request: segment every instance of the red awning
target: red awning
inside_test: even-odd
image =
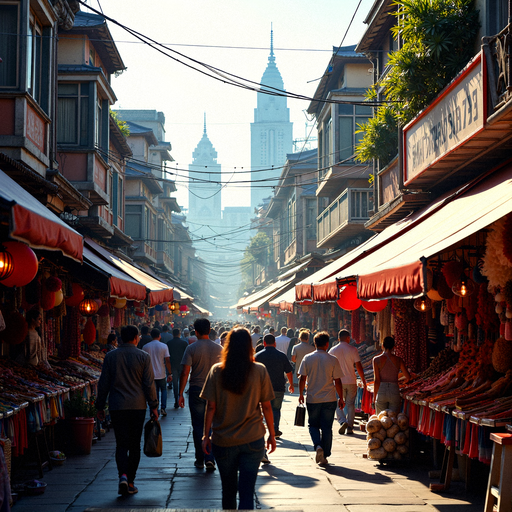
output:
[[[153,306],[167,302],[173,301],[173,291],[171,287],[124,260],[112,254],[91,240],[86,240],[87,245],[93,249],[105,259],[113,264],[138,282],[146,287],[148,291],[147,296],[149,306]]]
[[[83,249],[83,237],[64,222],[2,171],[0,169],[0,199],[9,205],[11,213],[9,234],[12,238],[26,243],[31,247],[36,249],[55,250],[61,251],[64,255],[81,262]]]
[[[106,261],[87,247],[84,247],[83,256],[84,260],[92,264],[101,270],[109,276],[110,295],[119,298],[125,298],[129,300],[145,301],[146,297],[146,287],[142,284],[126,274],[112,264]]]

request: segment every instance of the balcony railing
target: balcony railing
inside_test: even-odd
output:
[[[341,231],[346,227],[353,225],[364,228],[364,224],[369,218],[368,210],[370,209],[370,198],[372,195],[372,190],[363,188],[347,188],[317,217],[317,245],[320,246],[337,231]]]
[[[174,262],[172,258],[165,251],[161,250],[157,251],[157,264],[160,265],[164,265],[169,271],[173,272],[174,270]]]
[[[488,76],[489,90],[491,102],[491,108],[490,112],[498,110],[508,102],[512,96],[512,70],[511,59],[512,37],[512,25],[509,24],[497,35],[490,37],[484,37],[482,40],[482,46],[486,60]]]

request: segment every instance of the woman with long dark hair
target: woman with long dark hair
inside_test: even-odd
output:
[[[222,487],[222,509],[237,509],[236,499],[237,489],[239,494],[239,509],[254,509],[253,496],[258,469],[265,452],[265,427],[263,423],[262,410],[269,433],[266,445],[270,454],[275,450],[276,444],[272,411],[270,402],[274,397],[271,381],[265,366],[254,361],[252,342],[249,331],[244,328],[235,328],[228,333],[222,354],[221,361],[212,367],[206,380],[200,396],[207,400],[204,432],[209,433],[212,427],[213,433],[211,439],[206,433],[203,437],[203,451],[208,454],[213,451],[221,477]]]

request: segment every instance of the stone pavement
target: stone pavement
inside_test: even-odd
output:
[[[449,492],[440,495],[429,491],[428,469],[432,469],[428,459],[417,449],[418,456],[413,460],[392,466],[378,464],[362,457],[366,443],[365,434],[357,430],[354,436],[339,436],[335,422],[333,454],[326,469],[315,465],[313,450],[307,428],[293,426],[297,396],[288,395],[284,399],[281,426],[283,434],[276,451],[270,456],[271,464],[260,467],[256,488],[255,506],[260,509],[297,510],[325,512],[395,512],[454,512],[459,511],[470,512],[483,510],[484,483],[481,477],[474,494],[465,495],[463,483],[453,483]],[[13,508],[13,512],[83,512],[88,509],[133,510],[161,511],[175,509],[221,509],[221,486],[218,471],[210,473],[193,467],[194,454],[188,406],[184,409],[168,409],[168,416],[161,419],[165,453],[159,458],[142,457],[136,481],[140,493],[123,498],[117,495],[117,475],[114,457],[115,441],[112,431],[94,445],[90,455],[69,457],[63,466],[45,472],[43,480],[49,485],[42,496],[22,496]],[[36,472],[31,478],[37,478]]]

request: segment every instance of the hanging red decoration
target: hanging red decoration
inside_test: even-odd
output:
[[[371,301],[366,301],[362,300],[361,302],[364,309],[369,312],[376,313],[381,311],[386,308],[386,307],[388,303],[388,299],[383,299],[385,300]]]
[[[98,315],[101,317],[105,317],[109,316],[110,310],[109,306],[107,304],[103,304],[98,310]]]
[[[91,316],[97,313],[98,309],[98,305],[96,301],[92,299],[86,298],[79,304],[79,312],[84,316]]]
[[[38,260],[36,255],[32,249],[26,244],[19,242],[4,242],[4,247],[12,256],[14,268],[12,274],[1,282],[5,286],[11,287],[18,286],[16,287],[24,286],[31,282],[36,276],[38,269]]]
[[[92,345],[95,342],[96,338],[96,328],[91,318],[89,318],[86,323],[82,332],[84,342],[88,345]]]
[[[350,311],[358,309],[361,306],[362,302],[357,296],[357,289],[355,283],[350,283],[343,286],[340,291],[339,298],[337,301],[338,306],[343,309]]]
[[[84,293],[83,289],[80,284],[76,283],[72,283],[72,295],[68,297],[66,297],[66,305],[67,305],[71,307],[75,307],[79,305],[82,301],[84,298]]]
[[[189,311],[189,309],[187,305],[181,305],[179,308],[180,311],[183,312]]]
[[[313,301],[311,300],[304,300],[299,303],[302,306],[309,306],[313,304]]]
[[[43,288],[40,303],[41,308],[45,311],[47,311],[54,308],[55,306],[55,292],[51,291],[50,291],[44,287]]]
[[[16,311],[11,311],[9,312],[4,312],[5,329],[0,332],[0,341],[10,344],[15,345],[21,344],[24,340],[28,332],[28,325],[23,315]]]
[[[46,289],[52,292],[56,292],[62,289],[62,281],[58,278],[54,276],[50,276],[45,280],[44,285]]]
[[[456,260],[451,260],[444,263],[442,268],[442,272],[445,278],[447,285],[451,288],[455,282],[461,275],[464,269],[463,265],[460,261]]]
[[[14,263],[13,258],[10,252],[2,245],[0,245],[0,280],[6,279],[10,277],[14,270]]]

